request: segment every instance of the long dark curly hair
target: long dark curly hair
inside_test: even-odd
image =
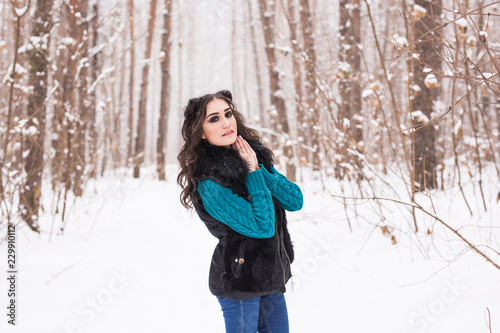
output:
[[[180,164],[181,170],[177,178],[177,183],[181,186],[182,190],[180,197],[181,204],[188,209],[192,208],[195,201],[196,188],[202,167],[200,157],[204,150],[209,147],[205,139],[202,139],[203,129],[203,124],[206,117],[206,112],[207,104],[215,99],[221,99],[228,103],[236,120],[237,126],[237,134],[242,136],[246,140],[262,141],[257,131],[246,126],[244,117],[237,109],[232,100],[232,93],[226,89],[212,94],[207,94],[200,97],[191,98],[184,108],[184,120],[181,132],[184,143],[179,153],[177,158]]]

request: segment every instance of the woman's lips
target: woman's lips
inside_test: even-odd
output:
[[[226,136],[234,133],[234,131],[232,130],[230,130],[228,131],[221,136]]]

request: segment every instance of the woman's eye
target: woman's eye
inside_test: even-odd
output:
[[[226,118],[228,118],[232,116],[234,114],[230,111],[225,114]]]
[[[218,121],[218,117],[216,116],[210,118],[209,122],[213,123]]]

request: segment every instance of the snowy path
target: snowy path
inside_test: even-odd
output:
[[[73,210],[63,237],[53,236],[49,245],[47,233],[38,239],[24,229],[18,232],[19,271],[18,326],[6,325],[5,313],[0,323],[0,332],[89,332],[93,333],[132,332],[223,332],[223,321],[218,303],[208,290],[207,277],[211,254],[216,242],[196,216],[186,212],[178,203],[178,189],[173,181],[161,182],[150,180],[136,180],[100,182],[98,194],[88,195]],[[497,330],[500,323],[500,302],[499,273],[469,252],[448,268],[444,262],[422,260],[417,253],[413,262],[408,261],[409,250],[395,247],[379,233],[362,226],[354,226],[354,233],[349,233],[341,207],[332,207],[331,201],[306,191],[306,204],[302,212],[289,214],[290,228],[296,251],[296,261],[292,267],[295,287],[293,292],[289,283],[287,297],[292,332],[376,332],[391,333],[434,332],[475,333],[488,332],[484,315],[486,307],[490,308]],[[6,304],[5,266],[0,266],[0,303]],[[50,230],[51,217],[47,216],[43,223],[45,230]],[[1,253],[5,253],[5,246],[1,245]]]

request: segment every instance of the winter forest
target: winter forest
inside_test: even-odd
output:
[[[138,332],[222,332],[222,314],[205,284],[214,240],[194,214],[181,208],[176,181],[184,106],[191,97],[226,89],[232,92],[236,106],[274,154],[276,168],[304,189],[305,210],[288,218],[297,254],[295,292],[290,293],[289,315],[293,332],[494,332],[500,329],[500,34],[500,1],[484,0],[115,0],[0,0],[0,278],[1,308],[7,306],[7,253],[10,226],[16,226],[19,302],[19,325],[5,328],[26,332]],[[190,315],[175,310],[182,300],[177,287],[186,283],[172,271],[189,271],[188,282],[204,301],[190,312],[201,314],[184,329]],[[132,279],[122,278],[124,292],[110,293],[105,285],[125,268]],[[201,253],[174,253],[167,243],[179,245],[196,242]],[[140,301],[149,304],[151,310],[138,310],[145,318],[133,318]],[[134,295],[149,282],[151,294]],[[96,297],[98,308],[87,305],[88,297]],[[183,262],[199,255],[193,267]],[[307,318],[322,317],[311,327]],[[8,316],[2,313],[1,325],[7,325]],[[68,298],[76,284],[78,296]]]

